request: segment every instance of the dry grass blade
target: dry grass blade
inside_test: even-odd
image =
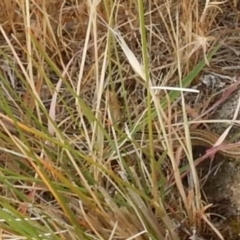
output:
[[[192,152],[191,127],[212,122],[206,119],[211,112],[238,90],[238,81],[206,110],[201,112],[201,107],[194,108],[188,99],[187,90],[189,95],[202,92],[191,85],[199,86],[199,77],[203,71],[216,73],[221,76],[238,64],[238,1],[211,2],[207,1],[151,1],[146,4],[141,1],[59,1],[9,1],[5,0],[0,2],[1,15],[0,36],[0,178],[1,193],[0,202],[0,225],[2,239],[130,239],[212,239],[216,237],[229,239],[231,230],[221,229],[218,222],[211,217],[212,205],[203,201],[198,165],[209,153],[196,161]],[[238,106],[235,111],[236,115],[231,122],[237,123]],[[196,117],[195,121],[188,121],[191,116]],[[228,134],[228,129],[220,140]]]

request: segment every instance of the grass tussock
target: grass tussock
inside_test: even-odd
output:
[[[198,78],[202,71],[214,71],[220,74],[229,74],[239,60],[232,53],[238,51],[239,27],[237,23],[237,1],[214,2],[192,0],[170,1],[94,1],[11,1],[5,0],[0,2],[1,15],[0,36],[0,118],[0,183],[1,187],[0,206],[1,239],[175,239],[224,239],[223,232],[212,222],[211,204],[204,201],[196,168],[193,161],[191,141],[189,137],[188,111],[183,93],[177,90],[152,90],[154,86],[189,88],[198,82]],[[181,155],[173,143],[175,137],[184,151]],[[187,171],[190,181],[187,186],[182,177]],[[184,167],[180,162],[185,155],[188,160]],[[183,117],[183,122],[177,121],[179,111]],[[186,141],[182,141],[180,131],[185,134]],[[181,108],[175,103],[180,101]]]

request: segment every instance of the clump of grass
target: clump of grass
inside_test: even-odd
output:
[[[160,91],[157,95],[152,86],[163,86],[190,87],[204,67],[211,62],[212,57],[221,51],[218,26],[215,21],[227,5],[202,4],[197,1],[180,1],[176,3],[169,1],[145,4],[141,1],[90,1],[82,2],[42,1],[30,1],[3,1],[0,5],[3,12],[1,19],[1,59],[0,144],[1,160],[0,171],[1,193],[0,202],[2,238],[41,239],[181,239],[199,236],[211,230],[213,235],[223,238],[206,213],[209,207],[202,200],[199,182],[193,160],[189,135],[189,127],[185,113],[183,127],[188,141],[186,146],[182,143],[188,158],[193,185],[190,190],[186,190],[181,175],[185,170],[181,169],[177,163],[180,159],[172,145],[168,133],[175,130],[173,124],[175,101],[180,98],[182,102],[182,112],[186,112],[184,96],[180,91]],[[156,143],[156,138],[165,140]]]

